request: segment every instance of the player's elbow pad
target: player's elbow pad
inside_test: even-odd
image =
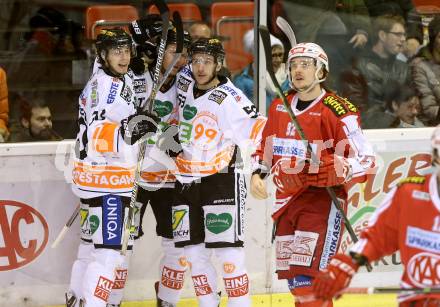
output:
[[[121,121],[120,134],[121,132],[122,137],[127,144],[132,145],[136,143],[140,139],[145,136],[147,138],[153,136],[157,130],[157,124],[158,122],[157,117],[153,116],[144,115],[140,115],[134,114]]]

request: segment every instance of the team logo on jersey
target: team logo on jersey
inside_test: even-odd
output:
[[[205,221],[206,228],[211,232],[215,234],[218,234],[223,232],[227,230],[231,227],[232,223],[232,218],[231,214],[227,213],[216,214],[212,213],[208,213],[206,216]]]
[[[436,254],[423,252],[415,255],[410,259],[408,263],[407,268],[408,275],[413,284],[417,287],[427,287],[434,286],[440,284],[440,278],[438,268],[440,264],[440,255]]]
[[[0,239],[1,243],[0,252],[0,271],[6,271],[15,270],[34,261],[44,250],[48,241],[49,231],[48,225],[42,214],[32,207],[26,204],[10,200],[0,200]]]
[[[214,90],[208,97],[208,101],[209,100],[216,102],[217,104],[221,104],[227,96],[227,94],[223,92],[218,90]]]
[[[184,109],[183,110],[183,116],[185,120],[191,120],[196,115],[198,111],[196,107],[194,106],[185,105]]]
[[[127,86],[125,86],[122,90],[120,94],[121,97],[128,103],[130,103],[132,100],[133,94],[131,88]]]
[[[325,105],[338,117],[342,116],[348,113],[347,109],[346,109],[344,104],[334,97],[332,96],[328,96],[323,100],[323,104]]]
[[[183,91],[186,92],[187,92],[189,86],[191,82],[192,81],[185,78],[182,76],[180,76],[179,80],[178,78],[177,87],[178,89]]]
[[[172,110],[173,110],[173,106],[172,102],[168,101],[161,101],[156,99],[154,102],[154,109],[158,115],[159,117],[163,117],[167,115],[171,114]]]
[[[133,83],[134,90],[135,94],[138,94],[147,92],[147,86],[146,79],[144,78],[140,79],[135,79]]]
[[[112,104],[114,101],[116,97],[119,85],[117,81],[116,82],[112,82],[111,85],[108,97],[107,98],[107,104]]]

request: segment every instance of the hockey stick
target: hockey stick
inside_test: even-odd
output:
[[[401,293],[416,294],[421,294],[440,293],[440,288],[432,288],[428,287],[424,288],[408,288],[386,287],[369,287],[367,288],[348,288],[342,291],[342,294],[387,294],[385,293],[393,294],[397,293],[397,294]]]
[[[307,146],[307,151],[310,155],[313,163],[319,163],[319,160],[316,155],[313,151],[309,142],[302,128],[299,124],[295,115],[290,107],[288,102],[285,96],[282,91],[280,86],[274,74],[271,58],[271,54],[270,35],[268,30],[266,26],[260,25],[259,30],[262,40],[264,48],[266,60],[266,69],[277,91],[283,102],[285,108],[301,139]],[[353,242],[357,242],[358,239],[334,191],[332,187],[325,187],[334,204],[337,209],[340,213],[343,218],[346,228]],[[371,271],[371,265],[367,263],[366,266],[368,271]]]
[[[289,24],[283,17],[279,16],[278,16],[276,20],[276,24],[287,37],[291,45],[291,48],[293,48],[297,43],[296,37],[294,32],[290,25]]]
[[[176,31],[176,37],[179,38],[183,38],[181,39],[177,39],[176,44],[176,50],[172,60],[170,64],[167,68],[162,77],[158,83],[158,89],[160,89],[168,77],[174,67],[179,60],[182,54],[183,50],[184,38],[183,23],[180,15],[176,10],[173,14],[173,19],[175,23]]]
[[[163,0],[154,0],[153,2],[159,10],[162,21],[162,31],[161,38],[158,50],[156,65],[155,64],[153,79],[153,86],[151,94],[149,99],[145,106],[148,108],[148,113],[152,114],[154,102],[154,99],[159,89],[158,85],[160,73],[166,46],[167,38],[169,23],[169,8]],[[150,98],[153,97],[153,99]]]
[[[80,204],[78,204],[71,216],[66,223],[56,238],[53,242],[51,246],[51,248],[56,248],[58,245],[63,239],[73,223],[77,217],[80,211]]]
[[[162,30],[161,41],[159,47],[158,56],[154,72],[153,87],[147,102],[146,105],[148,109],[150,113],[153,107],[156,95],[166,78],[162,78],[159,82],[159,77],[162,65],[166,45],[169,23],[169,10],[165,3],[162,3],[158,0],[156,0],[156,4],[160,11],[163,24]],[[135,172],[135,176],[131,196],[129,209],[126,223],[123,231],[122,240],[121,254],[125,255],[128,247],[128,243],[130,236],[130,232],[134,218],[137,195],[139,187],[140,175],[143,160],[145,155],[147,144],[146,138],[142,138],[140,142]],[[179,14],[176,13],[172,15],[175,17],[177,45],[176,48],[175,62],[179,59],[183,49],[183,25]],[[180,53],[178,48],[180,48]],[[175,63],[171,65],[174,66]],[[168,73],[169,74],[172,68]]]

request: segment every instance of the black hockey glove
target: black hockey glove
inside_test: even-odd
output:
[[[141,57],[138,56],[136,57],[131,58],[129,67],[130,67],[133,72],[137,75],[142,75],[145,71],[146,69],[144,61]]]
[[[161,34],[162,30],[162,21],[160,15],[156,14],[151,14],[146,16],[147,17],[133,21],[129,26],[129,30],[136,44],[141,45],[148,41],[152,40],[156,38]]]
[[[160,121],[159,117],[149,114],[134,114],[123,120],[121,122],[120,132],[123,138],[126,143],[131,145],[135,143],[140,139],[145,136],[147,138],[151,137],[155,134],[157,130],[157,126]]]
[[[171,125],[164,130],[159,137],[156,143],[158,148],[163,151],[168,155],[171,157],[175,157],[182,151],[182,147],[180,143],[178,133],[179,131],[177,126],[173,125]]]

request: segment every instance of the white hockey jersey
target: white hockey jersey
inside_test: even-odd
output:
[[[258,143],[261,139],[261,135],[266,119],[258,113],[256,108],[239,89],[234,86],[230,80],[208,91],[198,98],[194,98],[193,90],[195,84],[189,67],[185,66],[178,75],[176,87],[178,96],[177,100],[179,113],[179,137],[183,150],[176,160],[178,171],[175,175],[180,182],[191,182],[199,178],[215,174],[229,165],[233,157],[236,145],[243,147]]]
[[[107,75],[102,69],[98,69],[89,80],[79,98],[79,131],[76,138],[75,157],[73,171],[73,183],[72,188],[75,194],[81,198],[88,198],[100,196],[107,194],[117,194],[130,197],[132,188],[137,155],[137,145],[129,145],[124,142],[119,130],[122,120],[135,113],[132,78],[128,73],[121,79]]]
[[[176,167],[174,160],[156,146],[156,142],[159,135],[171,125],[177,125],[176,89],[174,83],[169,88],[163,92],[159,90],[156,96],[153,107],[162,121],[158,124],[158,130],[154,137],[147,140],[147,146],[141,169],[141,176],[140,184],[145,187],[153,188],[170,187],[174,187],[175,178],[174,174]],[[134,75],[134,90],[138,106],[144,106],[148,100],[152,90],[153,80],[150,72],[146,71],[143,75],[139,76]]]

